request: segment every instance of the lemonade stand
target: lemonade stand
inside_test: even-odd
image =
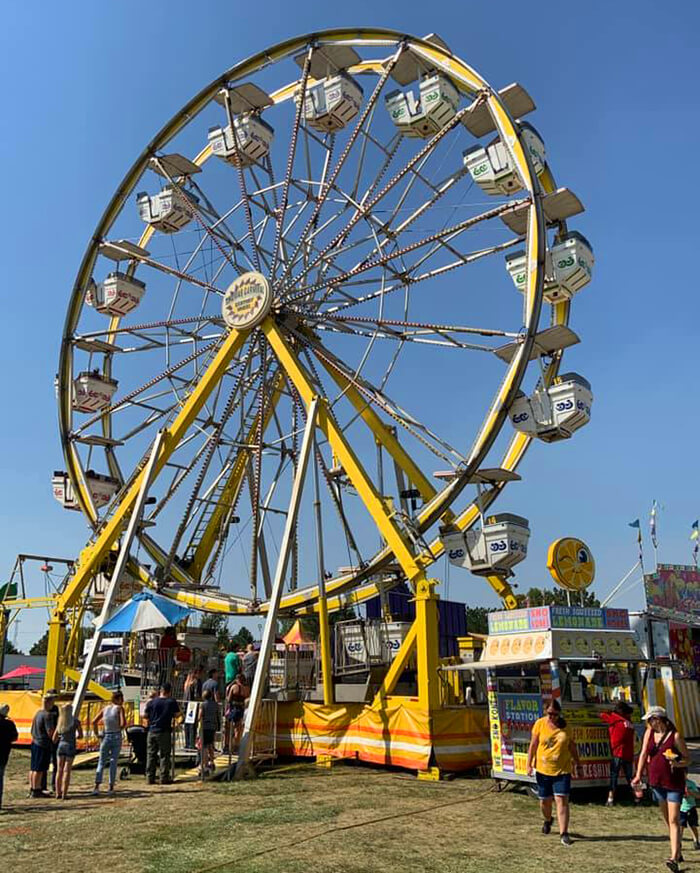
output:
[[[581,763],[573,782],[579,787],[603,786],[609,783],[610,748],[607,728],[600,718],[600,712],[611,709],[617,701],[624,700],[633,707],[633,721],[641,725],[642,688],[645,657],[632,630],[627,610],[566,605],[551,605],[489,613],[489,631],[480,660],[459,666],[455,669],[483,669],[486,673],[486,679],[493,777],[498,780],[534,782],[526,773],[527,753],[533,724],[543,713],[550,700],[557,699],[562,707],[563,715],[572,727]],[[579,539],[566,537],[551,543],[547,565],[556,584],[568,592],[569,603],[592,583],[595,575],[595,564],[589,548]]]
[[[489,632],[482,659],[470,666],[486,670],[493,777],[499,780],[535,781],[526,772],[527,751],[534,722],[541,717],[549,701],[555,697],[561,704],[564,717],[571,724],[581,763],[573,782],[579,787],[608,785],[610,752],[607,727],[600,719],[600,712],[608,710],[620,699],[633,705],[633,721],[640,723],[641,683],[640,666],[644,659],[629,625],[627,610],[556,606],[545,606],[489,614]]]

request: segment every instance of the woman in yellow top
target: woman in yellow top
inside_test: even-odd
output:
[[[566,846],[570,846],[572,841],[568,833],[569,815],[569,799],[572,769],[579,766],[578,752],[574,742],[572,730],[561,715],[561,707],[557,699],[552,699],[547,706],[545,716],[537,720],[533,726],[527,761],[527,773],[530,777],[535,769],[541,810],[545,821],[541,830],[545,834],[550,833],[552,825],[552,803],[555,798],[561,843]]]

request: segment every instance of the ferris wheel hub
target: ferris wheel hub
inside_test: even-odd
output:
[[[223,297],[222,306],[222,312],[225,323],[231,328],[239,330],[255,327],[266,317],[270,310],[272,302],[272,291],[267,278],[257,271],[249,271],[237,277],[228,287]]]

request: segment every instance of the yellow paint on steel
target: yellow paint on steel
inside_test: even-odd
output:
[[[351,403],[372,432],[377,440],[388,452],[420,492],[423,500],[430,500],[436,495],[436,489],[423,473],[394,435],[386,426],[375,412],[371,406],[344,375],[332,366],[323,358],[319,358],[320,362],[342,390],[345,396]],[[332,356],[324,349],[324,355]]]
[[[210,394],[222,378],[233,358],[240,349],[248,335],[247,331],[232,331],[225,339],[211,363],[187,399],[171,425],[166,429],[161,450],[154,466],[154,479],[162,470],[166,462],[176,449],[202,408]],[[98,535],[94,543],[89,544],[82,552],[74,575],[60,596],[58,608],[65,609],[75,603],[89,583],[95,571],[119,536],[130,514],[142,484],[144,473],[143,469],[135,478],[120,502]]]
[[[112,696],[113,691],[90,679],[87,691],[94,694],[104,701],[110,701]],[[68,678],[77,683],[80,680],[81,672],[75,668],[66,666],[64,669],[64,673]]]
[[[415,559],[410,542],[393,518],[382,497],[365,471],[323,398],[318,410],[318,427],[324,433],[344,470],[388,545],[395,555],[408,579],[414,580],[423,572]],[[273,319],[268,316],[260,326],[280,363],[308,408],[315,396],[313,384],[305,368]]]
[[[221,528],[223,520],[230,507],[234,506],[244,479],[247,466],[251,456],[249,447],[255,442],[260,428],[260,413],[259,411],[245,441],[245,446],[240,448],[233,465],[231,472],[212,515],[208,522],[203,535],[195,550],[192,563],[188,568],[189,573],[195,580],[200,580],[206,563],[216,543],[221,535]],[[262,433],[264,434],[272,418],[282,392],[284,377],[280,371],[274,379],[270,399],[265,405],[262,427]]]
[[[178,132],[181,127],[203,108],[222,84],[235,76],[239,80],[270,62],[290,54],[306,44],[307,39],[303,37],[280,44],[273,50],[258,55],[232,69],[193,99],[188,106],[165,127],[154,141],[161,147]],[[411,48],[431,58],[451,75],[460,89],[467,92],[484,88],[485,84],[466,64],[421,40],[410,38]],[[362,30],[329,32],[322,34],[324,41],[351,41],[358,37],[367,44],[374,42],[384,45],[392,44],[401,35],[391,31],[370,31]],[[513,470],[522,458],[531,440],[519,433],[512,438],[502,465]],[[110,225],[123,204],[122,192],[133,187],[137,177],[136,170],[139,165],[137,161],[104,216],[100,226]],[[316,587],[305,593],[301,592],[294,598],[284,598],[282,608],[289,608],[295,605],[288,600],[296,600],[301,612],[308,609],[308,595],[319,595]],[[472,503],[454,522],[461,530],[474,523],[479,513]],[[443,553],[439,539],[430,545],[433,554],[425,553],[420,560],[426,565]],[[554,323],[567,323],[569,304],[559,304],[555,309]],[[553,190],[555,185],[547,169],[540,180],[544,190]],[[349,577],[343,577],[328,584],[329,591],[346,586]],[[329,608],[346,601],[348,595],[340,595],[329,599]],[[500,491],[500,485],[484,495],[485,503],[490,503]],[[212,601],[209,607],[220,611],[231,611],[230,606],[223,607],[219,602]],[[374,597],[375,585],[365,585],[361,590]],[[368,69],[379,70],[377,62],[364,62]],[[211,154],[208,145],[200,154],[205,161]],[[491,96],[492,107],[499,108],[498,99]],[[550,367],[553,375],[558,367],[557,359]],[[501,115],[509,122],[506,114],[501,109]],[[89,251],[83,264],[84,268],[89,258]],[[67,324],[72,321],[70,310]],[[82,270],[82,277],[87,278]]]
[[[321,661],[323,692],[323,699],[324,705],[332,705],[334,702],[334,692],[333,671],[330,641],[331,637],[328,616],[328,611],[326,597],[321,595],[318,602],[318,610],[320,637]]]
[[[10,599],[0,602],[0,614],[5,610],[10,610],[30,608],[51,608],[55,605],[57,598],[57,594],[46,594],[48,595],[26,598]]]
[[[416,647],[418,630],[418,625],[415,619],[392,661],[372,702],[372,709],[381,709],[385,707],[387,698],[391,695],[400,677],[407,665],[410,657]]]
[[[64,663],[66,629],[65,614],[61,611],[55,610],[49,622],[49,629],[46,662],[46,669],[44,677],[44,691],[61,688]]]
[[[415,600],[417,633],[416,640],[417,677],[419,703],[424,709],[433,710],[439,708],[441,701],[438,669],[439,661],[438,626],[438,598],[435,592],[436,580],[423,578],[417,583]]]

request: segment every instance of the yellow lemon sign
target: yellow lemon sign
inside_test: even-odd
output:
[[[586,589],[593,581],[595,574],[595,563],[589,548],[584,542],[576,538],[566,537],[554,541],[549,548],[547,562],[547,567],[555,582],[561,587],[568,590],[579,591]]]

